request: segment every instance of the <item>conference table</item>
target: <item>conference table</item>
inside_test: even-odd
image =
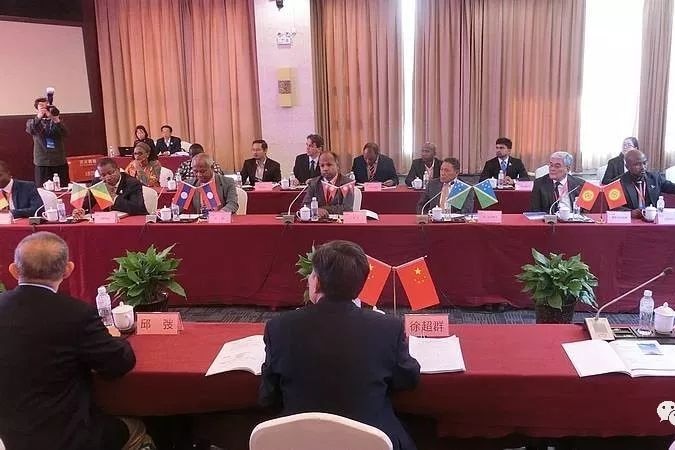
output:
[[[560,344],[588,339],[586,331],[579,325],[452,325],[449,333],[459,336],[467,372],[434,374],[423,374],[417,389],[393,394],[396,412],[423,415],[435,419],[438,437],[501,437],[515,433],[533,437],[593,436],[666,436],[675,434],[675,428],[667,421],[661,423],[655,411],[660,402],[672,399],[672,378],[662,377],[632,378],[621,373],[579,378]],[[259,378],[248,372],[236,371],[205,377],[204,375],[223,343],[263,332],[263,324],[228,324],[186,323],[183,333],[173,336],[131,336],[129,340],[137,357],[136,367],[121,379],[110,381],[96,377],[95,400],[106,412],[117,415],[156,416],[256,409]]]
[[[76,270],[62,285],[62,291],[93,303],[96,291],[115,267],[113,258],[123,255],[126,250],[145,250],[152,244],[161,249],[175,243],[174,253],[182,260],[176,278],[186,289],[188,298],[171,297],[172,305],[219,304],[261,305],[274,308],[298,306],[301,302],[305,285],[296,273],[297,255],[306,253],[313,245],[336,239],[346,239],[360,244],[368,255],[395,266],[424,256],[441,302],[445,306],[474,307],[488,304],[503,303],[522,308],[532,307],[532,302],[515,278],[523,265],[532,262],[531,247],[543,252],[561,252],[571,256],[579,253],[600,281],[596,291],[600,304],[606,302],[675,263],[675,226],[654,224],[635,220],[630,224],[584,223],[561,223],[550,225],[528,219],[522,215],[502,215],[502,223],[449,223],[418,225],[414,215],[381,215],[379,220],[361,224],[325,223],[297,223],[286,225],[273,215],[233,216],[232,224],[184,223],[145,223],[144,216],[128,217],[111,225],[89,223],[29,225],[24,218],[13,224],[0,226],[0,280],[11,287],[13,282],[7,271],[15,247],[22,238],[36,231],[51,231],[63,237],[69,245],[72,260],[77,264]],[[651,286],[657,304],[671,300],[675,288],[675,277],[667,277]],[[407,305],[407,298],[398,280],[393,284],[391,277],[386,284],[380,300],[382,305],[392,305],[395,285],[397,305]],[[612,311],[635,311],[640,297],[639,292],[610,307]]]
[[[159,156],[158,159],[162,167],[168,168],[170,170],[175,173],[181,163],[190,159],[190,156]],[[116,156],[118,157],[113,157],[113,159],[121,169],[125,169],[133,160],[133,156]]]

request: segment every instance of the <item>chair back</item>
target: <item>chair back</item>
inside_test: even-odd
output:
[[[41,198],[44,205],[44,210],[51,209],[56,209],[57,201],[57,197],[55,193],[51,191],[46,190],[42,188],[37,188],[39,194]]]
[[[152,188],[146,186],[142,186],[142,193],[145,206],[148,214],[155,214],[157,209],[158,201],[159,196],[157,191]]]
[[[362,201],[362,197],[363,195],[361,191],[361,190],[356,187],[354,187],[353,192],[354,199],[353,200],[353,211],[357,211],[361,210]]]
[[[243,189],[239,187],[236,188],[238,203],[238,209],[236,213],[238,215],[246,215],[247,211],[247,206],[248,196],[247,192]]]
[[[169,169],[165,167],[161,167],[160,171],[159,182],[161,187],[167,187],[169,179],[172,179],[174,175],[172,171]]]
[[[535,169],[535,178],[539,178],[547,174],[548,174],[548,170],[549,168],[548,164]]]
[[[673,182],[675,182],[675,166],[670,166],[672,167],[667,168],[665,172],[665,176],[666,180]]]
[[[181,147],[182,151],[187,152],[189,153],[189,149],[192,144],[192,143],[185,141],[181,141]]]
[[[606,172],[608,166],[606,165],[599,167],[596,172],[596,175],[599,181],[602,182],[602,178],[603,179]]]

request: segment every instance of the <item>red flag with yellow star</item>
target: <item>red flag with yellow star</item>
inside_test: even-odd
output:
[[[361,301],[369,305],[374,306],[377,304],[382,291],[391,271],[392,267],[376,259],[366,255],[369,263],[370,269],[369,273],[362,290],[358,297]]]
[[[412,310],[417,310],[432,306],[440,303],[435,287],[424,258],[422,257],[394,268],[408,297],[409,302]]]

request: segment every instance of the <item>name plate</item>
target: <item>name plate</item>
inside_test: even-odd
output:
[[[7,225],[12,224],[12,215],[9,213],[0,213],[0,224]]]
[[[219,210],[221,211],[210,211],[208,215],[208,224],[230,224],[232,220],[232,213],[229,211]]]
[[[495,223],[502,224],[502,211],[498,211],[478,210],[477,213],[477,219],[479,223]]]
[[[365,211],[354,211],[352,212],[343,212],[343,223],[348,224],[367,224],[367,217]]]
[[[114,211],[110,211],[106,212],[93,212],[93,219],[94,223],[99,224],[114,224],[118,223],[118,214]]]
[[[405,331],[408,336],[425,337],[449,337],[449,318],[448,314],[405,314],[404,319],[404,323]]]
[[[183,323],[179,312],[145,313],[138,312],[137,315],[137,327],[136,334],[141,335],[176,335],[183,330]]]
[[[256,191],[272,191],[276,183],[272,182],[256,182],[254,187]]]
[[[515,190],[520,191],[532,191],[534,182],[532,181],[522,181],[516,180],[515,183]]]
[[[606,222],[613,224],[631,224],[631,211],[607,211],[607,218]]]
[[[657,213],[656,223],[660,224],[675,225],[675,208],[665,208],[662,213]]]
[[[367,192],[380,192],[382,189],[382,183],[378,182],[366,182],[362,185],[364,186],[364,191]]]

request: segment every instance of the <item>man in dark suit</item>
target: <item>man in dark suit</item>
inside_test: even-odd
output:
[[[480,176],[480,181],[491,178],[497,179],[501,170],[505,175],[504,181],[508,184],[513,185],[516,179],[529,181],[529,176],[522,161],[517,158],[511,157],[512,145],[512,141],[506,137],[501,137],[496,140],[495,148],[496,150],[496,157],[486,161],[482,172]]]
[[[192,158],[192,170],[196,177],[188,182],[196,187],[208,184],[213,180],[215,185],[215,190],[218,197],[219,205],[218,209],[228,211],[235,215],[239,207],[236,186],[232,179],[223,175],[214,173],[213,168],[213,158],[205,153],[199,153]],[[196,213],[201,213],[202,201],[199,189],[194,195],[192,201],[192,210]]]
[[[442,161],[436,157],[436,145],[427,141],[422,147],[420,153],[421,157],[413,160],[410,170],[405,180],[405,184],[410,187],[412,186],[412,182],[417,178],[424,180],[425,173],[428,174],[428,180],[439,178]]]
[[[621,153],[608,161],[607,167],[601,182],[604,185],[611,183],[623,175],[627,170],[624,157],[626,152],[633,149],[639,149],[638,142],[635,137],[629,137],[623,140]]]
[[[308,187],[304,198],[303,203],[309,207],[311,203],[312,198],[316,197],[319,205],[319,217],[328,217],[329,214],[340,214],[345,211],[353,211],[354,193],[355,187],[353,183],[349,187],[345,186],[345,192],[338,187],[351,183],[350,179],[339,173],[339,160],[337,155],[333,152],[322,152],[319,158],[319,163],[321,172],[321,176],[313,178],[308,181]]]
[[[559,205],[564,204],[571,210],[573,209],[574,200],[578,195],[584,183],[584,180],[568,174],[573,162],[573,156],[567,152],[561,151],[557,151],[551,155],[549,163],[549,174],[536,179],[534,182],[531,197],[530,211],[537,212],[544,212],[549,213],[552,205],[560,199],[553,210],[554,213],[559,209]]]
[[[455,182],[458,178],[460,171],[460,163],[457,158],[452,157],[443,159],[440,169],[440,177],[430,181],[426,189],[420,198],[417,205],[417,210],[418,214],[425,214],[431,209],[439,205],[443,208]],[[460,212],[465,215],[473,212],[474,202],[473,192],[469,192],[465,202],[460,211],[451,206],[449,212]]]
[[[253,157],[244,161],[241,171],[242,184],[249,184],[253,186],[257,181],[268,182],[279,182],[281,179],[281,171],[279,163],[267,157],[268,145],[265,140],[260,139],[253,141],[251,150]]]
[[[624,154],[628,171],[621,176],[620,180],[627,202],[626,206],[616,209],[625,210],[632,210],[631,215],[636,218],[642,217],[642,209],[648,206],[652,206],[656,207],[659,196],[663,193],[675,194],[675,184],[665,179],[662,174],[646,171],[647,159],[642,151],[635,149],[631,149]]]
[[[390,396],[391,391],[414,388],[419,381],[420,365],[409,355],[407,340],[400,320],[371,310],[358,308],[352,301],[362,289],[369,271],[369,264],[363,251],[358,245],[345,241],[331,241],[317,248],[312,258],[313,271],[308,280],[311,303],[307,306],[281,315],[267,322],[265,330],[266,359],[263,365],[259,400],[263,406],[281,407],[281,415],[288,415],[315,411],[335,414],[359,421],[378,428],[388,435],[396,450],[411,450],[416,447],[393,412]]]
[[[303,185],[308,179],[316,177],[320,175],[319,162],[318,163],[319,156],[323,150],[324,144],[323,138],[316,134],[310,134],[306,140],[306,153],[298,155],[296,157],[293,169],[293,173],[296,179]]]
[[[33,182],[19,180],[12,178],[9,168],[6,162],[0,160],[0,212],[10,211],[14,218],[23,218],[33,216],[38,208],[43,207],[43,202]]]
[[[119,378],[135,366],[135,355],[127,341],[112,337],[104,326],[94,307],[84,301],[58,294],[59,284],[73,272],[74,264],[70,262],[66,243],[57,235],[47,232],[37,232],[23,239],[16,249],[14,261],[9,267],[10,274],[19,281],[18,287],[0,295],[0,420],[0,438],[9,450],[89,450],[120,449],[128,443],[136,446],[128,448],[153,448],[141,422],[134,420],[120,419],[102,414],[92,401],[91,382],[92,370],[106,378]]]
[[[34,106],[37,112],[36,116],[27,120],[26,131],[33,138],[33,160],[35,167],[35,181],[37,186],[42,186],[44,182],[53,178],[53,174],[58,173],[61,185],[67,185],[69,181],[69,173],[64,144],[64,138],[68,136],[68,131],[61,119],[59,110],[48,102],[47,98],[37,98],[34,102]]]
[[[380,182],[386,187],[398,185],[398,176],[392,159],[380,153],[379,147],[376,143],[370,142],[365,144],[362,155],[354,158],[352,168],[357,183],[374,182]]]
[[[157,140],[156,145],[156,152],[160,155],[169,155],[178,152],[182,151],[181,144],[181,139],[178,137],[172,136],[172,127],[168,125],[163,125],[161,128],[161,138]]]

